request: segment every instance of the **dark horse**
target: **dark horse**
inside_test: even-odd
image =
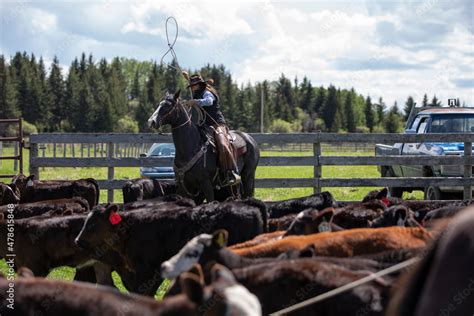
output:
[[[171,125],[173,139],[176,149],[174,164],[175,174],[178,186],[178,194],[195,199],[199,204],[205,198],[209,202],[217,198],[214,192],[218,185],[218,163],[216,151],[206,139],[198,125],[193,122],[185,106],[179,100],[180,89],[173,95],[166,95],[148,121],[150,127],[158,128],[165,125]],[[230,132],[245,143],[245,153],[236,158],[242,181],[240,188],[242,198],[253,196],[254,190],[255,172],[259,161],[260,153],[258,145],[250,135],[242,132]],[[235,188],[228,188],[228,194],[224,198],[239,190],[238,184]],[[219,192],[219,199],[223,199],[222,195],[223,188]]]

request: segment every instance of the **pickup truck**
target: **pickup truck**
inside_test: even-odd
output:
[[[413,112],[408,120],[405,133],[409,134],[436,133],[474,133],[474,108],[446,108],[438,107],[436,108],[423,108],[417,113]],[[375,148],[375,156],[394,155],[463,155],[464,151],[464,143],[397,143],[392,146],[389,145],[377,144]],[[442,176],[463,176],[463,165],[440,165],[432,166],[410,165],[394,165],[392,166],[378,166],[382,177],[419,177]],[[460,198],[464,187],[448,186],[438,186],[432,185],[423,188],[413,187],[393,187],[389,188],[390,194],[395,197],[401,197],[404,191],[411,192],[414,190],[423,190],[425,200],[435,200],[455,198]]]

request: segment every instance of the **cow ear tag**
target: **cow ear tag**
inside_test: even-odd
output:
[[[321,232],[331,232],[331,227],[329,223],[328,223],[324,217],[323,218],[322,222],[318,225],[318,231]]]
[[[387,207],[390,206],[390,202],[388,198],[387,197],[383,197],[381,200],[381,202],[385,204]]]
[[[112,225],[116,225],[120,223],[122,220],[121,216],[117,213],[115,211],[111,211],[109,217],[109,221]]]

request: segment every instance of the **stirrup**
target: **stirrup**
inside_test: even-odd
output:
[[[228,174],[228,184],[231,185],[236,185],[240,183],[241,181],[241,177],[233,171],[230,171]]]

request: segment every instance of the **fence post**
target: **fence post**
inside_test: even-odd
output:
[[[314,164],[314,177],[316,181],[316,185],[313,189],[314,194],[315,193],[321,193],[320,181],[319,181],[321,177],[321,171],[320,160],[319,158],[321,154],[321,145],[319,137],[318,137],[315,143],[313,143],[313,153],[315,161]]]
[[[472,176],[472,167],[471,163],[467,161],[472,155],[472,142],[465,142],[464,145],[464,155],[466,162],[465,160],[464,167],[464,178],[471,178]],[[464,186],[464,194],[463,196],[464,200],[472,200],[472,189],[471,185],[468,185]]]
[[[14,154],[15,158],[17,155],[18,157],[19,151],[20,142],[15,142],[14,147]],[[18,160],[16,159],[13,161],[14,165],[14,172],[17,173],[18,169]]]
[[[30,143],[30,158],[29,167],[30,175],[34,175],[37,180],[39,179],[39,168],[33,164],[33,159],[38,157],[38,143]]]
[[[107,148],[107,156],[110,161],[114,156],[114,143],[110,142],[109,141]],[[109,202],[113,202],[114,198],[114,190],[112,189],[108,189],[107,194],[107,201]],[[114,179],[114,167],[108,167],[108,179],[109,181]]]

